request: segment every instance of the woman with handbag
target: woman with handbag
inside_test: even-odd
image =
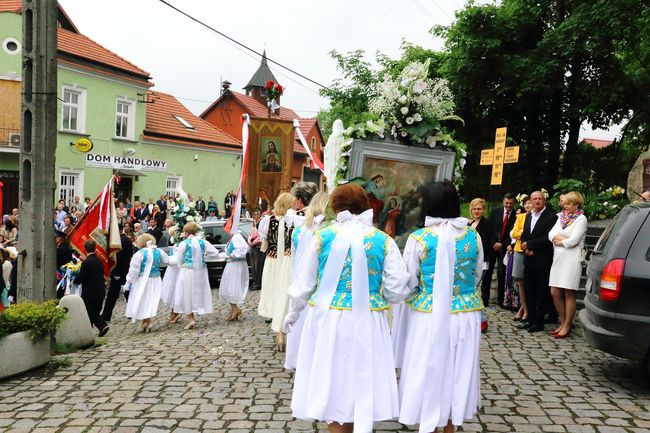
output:
[[[549,233],[548,238],[554,245],[553,263],[550,271],[549,284],[554,304],[560,319],[560,326],[550,334],[557,338],[565,338],[569,336],[572,328],[572,323],[576,309],[576,300],[575,293],[579,288],[580,279],[582,271],[582,264],[585,238],[587,229],[587,220],[581,208],[584,202],[582,195],[578,192],[572,191],[562,196],[562,203],[563,211],[559,214],[556,223]]]

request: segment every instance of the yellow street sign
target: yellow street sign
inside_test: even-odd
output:
[[[81,152],[86,153],[93,149],[93,144],[91,140],[87,138],[83,137],[78,139],[74,142],[75,149]]]

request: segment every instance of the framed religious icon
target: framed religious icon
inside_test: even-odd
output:
[[[261,137],[261,172],[282,172],[282,137]]]
[[[376,141],[354,140],[350,157],[349,181],[361,185],[368,196],[373,213],[373,221],[375,225],[395,239],[400,247],[404,245],[409,234],[418,228],[420,222],[420,187],[428,182],[452,179],[455,156],[453,152],[435,149],[407,146],[403,144],[389,141]]]

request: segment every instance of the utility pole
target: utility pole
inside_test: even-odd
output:
[[[22,105],[19,198],[20,218],[18,243],[20,254],[18,261],[18,300],[41,302],[55,297],[55,282],[56,253],[52,222],[53,218],[55,181],[54,174],[57,133],[57,22],[58,8],[56,0],[23,0],[22,16],[23,29]]]

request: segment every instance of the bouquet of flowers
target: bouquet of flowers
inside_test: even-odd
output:
[[[390,131],[390,135],[399,140],[411,145],[426,145],[433,148],[438,145],[456,153],[455,177],[460,177],[461,171],[465,166],[466,146],[462,143],[455,140],[445,125],[444,121],[453,121],[464,122],[461,118],[454,114],[455,105],[453,99],[453,95],[445,79],[428,79],[428,73],[430,61],[423,62],[412,62],[405,68],[397,78],[393,79],[387,76],[381,84],[378,94],[369,101],[369,111],[384,120],[386,126]]]
[[[173,212],[173,217],[175,225],[170,232],[171,236],[170,241],[171,244],[175,244],[181,241],[183,232],[184,225],[189,222],[193,222],[201,227],[202,218],[196,210],[194,202],[189,202],[187,194],[183,190],[179,190],[179,194],[175,201],[175,204],[172,210]]]
[[[278,97],[282,95],[284,90],[280,84],[270,80],[266,83],[265,87],[267,99],[270,106],[276,99]]]
[[[73,260],[67,263],[60,268],[60,273],[61,277],[59,282],[57,286],[57,291],[63,290],[65,295],[74,294],[81,295],[81,287],[73,283],[75,277],[79,274],[82,262]]]

